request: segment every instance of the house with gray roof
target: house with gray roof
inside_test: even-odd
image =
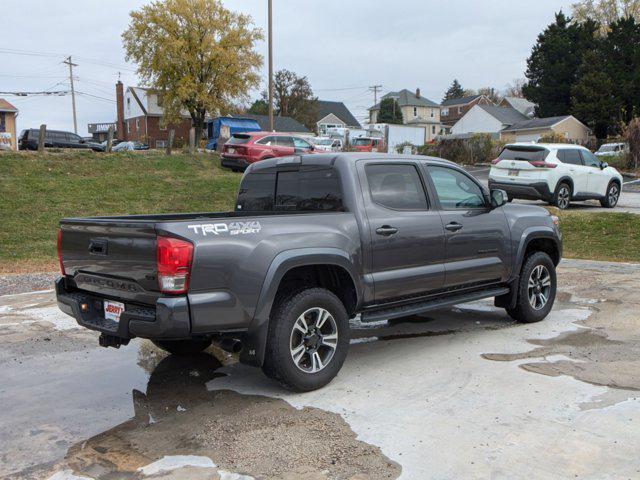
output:
[[[459,120],[455,123],[451,129],[451,133],[455,135],[479,133],[486,133],[495,134],[516,123],[529,120],[530,119],[514,108],[508,107],[501,107],[493,105],[482,105],[475,105]]]
[[[382,99],[392,98],[395,99],[401,111],[404,124],[425,127],[426,132],[425,139],[426,142],[433,140],[435,137],[443,133],[443,127],[440,116],[441,106],[437,103],[423,96],[418,87],[414,92],[406,89],[390,92],[384,95]],[[371,124],[378,123],[378,114],[380,110],[380,102],[369,109],[370,119]]]
[[[451,99],[446,99],[442,101],[441,117],[442,123],[448,127],[451,127],[467,113],[472,108],[476,105],[493,105],[493,102],[485,95],[473,95]]]
[[[357,120],[344,104],[343,102],[334,101],[316,100],[317,116],[316,131],[321,135],[326,133],[329,128],[361,128],[361,124]]]
[[[276,132],[307,133],[307,134],[312,133],[305,126],[293,118],[285,116],[274,116],[274,128]],[[241,118],[246,118],[255,120],[263,131],[269,131],[269,115],[243,114],[236,117]]]
[[[510,142],[517,142],[538,141],[541,137],[556,134],[564,137],[567,142],[583,144],[588,143],[591,133],[590,129],[576,118],[570,115],[530,119],[517,122],[505,128],[501,132],[501,139]]]
[[[510,107],[514,108],[529,118],[534,118],[537,105],[524,98],[516,97],[510,97],[508,96],[503,98],[499,105],[499,106],[504,107]]]

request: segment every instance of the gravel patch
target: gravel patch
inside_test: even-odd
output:
[[[56,272],[50,272],[48,273],[36,273],[20,274],[0,275],[0,295],[8,295],[27,292],[53,289],[55,280],[60,274]]]

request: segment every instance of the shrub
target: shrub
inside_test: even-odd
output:
[[[637,169],[640,165],[640,118],[636,117],[630,121],[628,125],[624,129],[624,136],[629,145],[629,150],[627,167],[631,169]]]
[[[432,144],[425,145],[417,149],[419,154],[440,157],[461,164],[471,164],[488,162],[497,157],[505,143],[500,140],[494,140],[490,134],[475,134],[470,138],[466,139],[452,138],[445,137]]]
[[[568,143],[567,140],[564,135],[561,134],[556,132],[552,132],[539,137],[541,138],[537,141],[540,143]]]

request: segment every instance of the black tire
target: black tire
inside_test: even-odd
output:
[[[554,194],[552,204],[563,211],[569,207],[572,194],[572,190],[570,185],[566,182],[562,182],[558,184],[558,185]]]
[[[152,340],[152,343],[161,349],[173,355],[184,357],[188,357],[197,355],[206,349],[211,345],[212,341],[211,339],[191,339],[187,340]]]
[[[605,208],[614,208],[617,204],[619,199],[620,193],[620,185],[616,182],[613,181],[609,183],[606,194],[604,198],[600,200],[601,206]]]
[[[262,369],[267,376],[278,381],[287,388],[297,391],[309,391],[318,389],[326,385],[337,375],[346,358],[349,345],[349,320],[345,307],[335,294],[325,289],[316,287],[303,290],[281,299],[275,304],[271,314],[265,359]],[[303,336],[295,327],[300,318],[304,318],[303,324],[312,327],[317,318],[312,318],[316,310],[329,312],[332,321],[327,319],[321,326],[326,329],[326,324],[338,334],[334,350],[323,344],[323,334]],[[314,352],[326,362],[318,371],[304,371],[303,367],[313,370],[317,363],[313,360]],[[300,355],[299,364],[294,361],[295,347],[304,349]],[[308,347],[306,338],[315,345]],[[324,337],[332,334],[325,330]],[[300,342],[295,341],[298,334]],[[312,350],[311,354],[305,350]]]
[[[554,263],[548,254],[544,252],[535,252],[526,259],[521,271],[517,287],[518,288],[516,305],[514,309],[506,308],[507,313],[514,319],[523,323],[534,323],[542,320],[548,315],[552,308],[556,297],[557,279]],[[538,293],[547,299],[543,306],[541,299],[536,293],[539,281],[532,290],[530,287],[530,281],[535,277],[534,270],[540,268],[548,274],[549,282],[549,286],[548,290],[541,288]],[[531,297],[532,291],[535,299]],[[532,302],[536,303],[535,308]]]

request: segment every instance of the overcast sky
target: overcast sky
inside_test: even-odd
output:
[[[525,61],[537,36],[559,10],[570,11],[571,0],[394,0],[274,0],[274,64],[276,69],[286,68],[308,77],[319,99],[343,101],[359,119],[366,117],[366,109],[374,103],[368,86],[380,84],[383,91],[420,88],[423,95],[437,102],[455,77],[467,88],[493,86],[501,90],[511,81],[524,75]],[[87,122],[111,122],[116,118],[114,85],[120,74],[125,86],[136,84],[135,66],[125,62],[120,33],[127,27],[129,11],[149,2],[141,0],[2,0],[3,18],[12,20],[4,23],[0,51],[0,91],[68,90],[68,67],[61,63],[65,55],[73,55],[77,90],[78,134],[87,135]],[[19,108],[18,129],[34,128],[45,122],[49,128],[72,130],[71,97],[17,97],[0,94]],[[267,0],[223,0],[228,8],[252,15],[255,24],[267,31]],[[266,44],[262,43],[257,48],[266,57]]]

